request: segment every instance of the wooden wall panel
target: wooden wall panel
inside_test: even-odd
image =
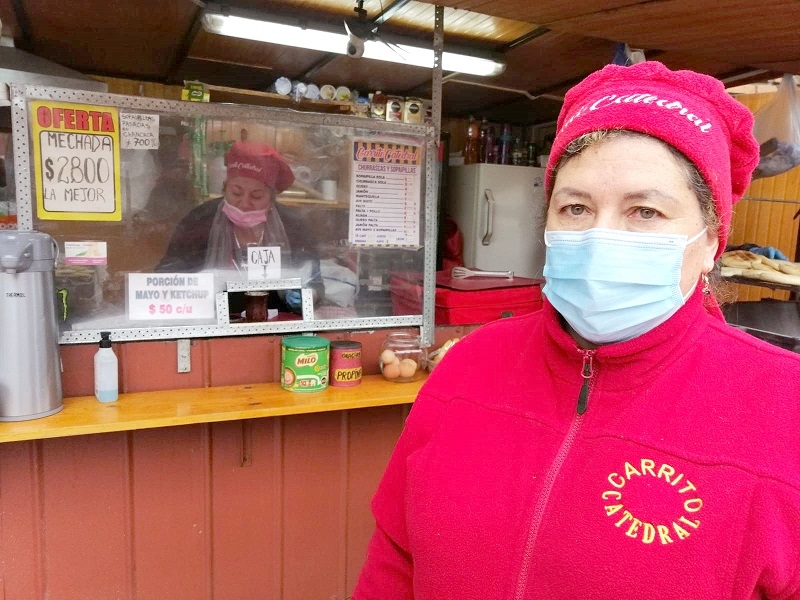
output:
[[[795,168],[785,173],[772,177],[755,180],[745,193],[744,199],[734,207],[734,215],[729,243],[734,245],[750,242],[760,245],[776,247],[791,259],[800,258],[794,256],[800,222],[793,219],[793,215],[800,209],[800,168]],[[788,292],[770,290],[762,287],[737,285],[736,299],[740,301],[756,301],[762,298],[774,298],[784,300],[788,298]],[[755,113],[773,98],[774,94],[767,93],[736,96],[739,101]]]

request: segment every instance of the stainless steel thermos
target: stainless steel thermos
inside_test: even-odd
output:
[[[63,408],[58,341],[54,271],[57,247],[52,237],[37,231],[0,231],[0,421],[15,421],[39,418],[55,413]]]

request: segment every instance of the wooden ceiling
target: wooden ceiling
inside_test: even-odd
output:
[[[504,54],[508,66],[504,74],[490,79],[446,73],[443,95],[444,112],[449,115],[483,114],[493,120],[520,123],[552,122],[560,105],[559,99],[574,82],[611,61],[614,42],[625,42],[673,68],[690,68],[713,75],[733,85],[767,79],[786,72],[800,73],[800,3],[796,0],[610,0],[439,0],[445,8],[445,41]],[[376,89],[403,95],[430,96],[431,70],[218,36],[202,30],[200,21],[205,3],[200,0],[0,0],[3,34],[13,36],[17,47],[84,73],[174,84],[196,79],[212,84],[264,91],[279,76],[370,91]],[[410,36],[431,43],[435,6],[408,0],[364,0],[368,18],[378,20],[381,34]],[[228,0],[222,5],[300,17],[338,27],[344,18],[353,18],[354,0]]]

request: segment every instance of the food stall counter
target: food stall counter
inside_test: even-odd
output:
[[[33,420],[0,423],[0,442],[8,442],[185,425],[291,415],[412,403],[425,380],[401,383],[387,381],[380,375],[366,375],[358,387],[330,387],[319,392],[307,393],[292,392],[282,389],[279,383],[271,383],[121,394],[115,403],[102,403],[92,396],[65,398],[63,410],[51,416]]]

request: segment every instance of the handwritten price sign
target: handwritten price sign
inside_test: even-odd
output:
[[[155,114],[129,113],[120,113],[120,117],[122,140],[122,149],[129,149],[152,150],[159,148],[159,115]]]
[[[31,103],[34,152],[34,170],[39,219],[55,220],[121,221],[120,197],[119,117],[115,108],[42,101],[35,101]]]

